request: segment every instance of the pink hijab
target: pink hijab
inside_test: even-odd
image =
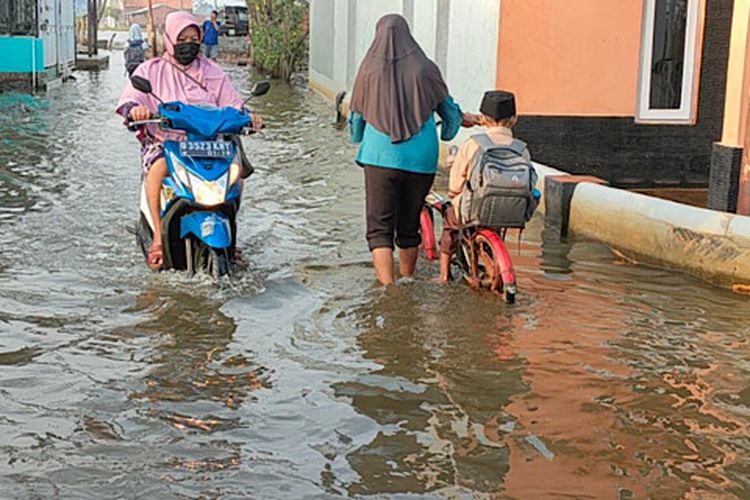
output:
[[[200,54],[189,66],[183,67],[174,58],[174,46],[180,33],[187,27],[194,26],[203,34],[197,20],[190,12],[178,11],[169,14],[165,21],[164,45],[167,51],[159,58],[153,58],[140,65],[133,74],[146,78],[151,82],[153,93],[161,98],[164,102],[179,101],[191,104],[204,104],[222,107],[232,107],[240,109],[243,101],[226,75],[217,64]],[[144,94],[134,89],[129,80],[117,105],[116,112],[121,115],[128,104],[145,105],[153,112],[157,111],[159,102],[151,95]]]

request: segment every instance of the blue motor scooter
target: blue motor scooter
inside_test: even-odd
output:
[[[185,141],[164,141],[164,152],[169,174],[162,184],[161,207],[163,246],[163,269],[187,270],[190,276],[201,270],[216,278],[230,273],[236,245],[236,218],[240,205],[243,187],[243,160],[238,135],[254,133],[249,113],[235,109],[190,105],[179,102],[165,102],[160,103],[158,116],[148,120],[128,122],[131,128],[154,124],[168,130],[185,132]],[[139,221],[136,231],[137,242],[146,256],[153,240],[154,226],[148,205],[144,177],[141,188]],[[135,75],[131,80],[133,87],[142,92],[153,95],[150,81]],[[264,95],[270,88],[269,82],[259,82],[252,88],[251,97]]]

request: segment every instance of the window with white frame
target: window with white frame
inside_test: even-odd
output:
[[[696,80],[698,76],[699,20],[701,0],[645,0],[644,10],[637,120],[650,122],[693,123],[694,106],[697,91]]]

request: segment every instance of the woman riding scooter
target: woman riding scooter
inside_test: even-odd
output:
[[[159,102],[156,97],[165,102],[180,101],[189,104],[203,104],[219,107],[231,107],[242,110],[243,101],[225,74],[218,65],[200,54],[202,35],[197,19],[187,12],[181,11],[169,14],[165,21],[164,44],[166,51],[161,57],[149,60],[139,66],[132,75],[146,78],[151,83],[152,94],[145,94],[135,89],[129,82],[124,90],[115,112],[126,118],[134,121],[147,120],[157,111]],[[150,214],[154,223],[154,238],[147,257],[149,266],[155,270],[161,269],[163,262],[163,241],[160,208],[160,195],[162,183],[168,172],[162,143],[166,140],[180,140],[180,134],[161,130],[152,124],[138,132],[138,138],[141,143],[141,153],[143,173],[146,177],[146,193]],[[262,119],[258,114],[251,113],[254,130],[262,128]]]

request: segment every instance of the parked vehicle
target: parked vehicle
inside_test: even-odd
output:
[[[241,6],[224,6],[219,13],[220,24],[219,31],[221,35],[234,36],[247,36],[249,33],[249,24],[248,11],[247,7]]]

